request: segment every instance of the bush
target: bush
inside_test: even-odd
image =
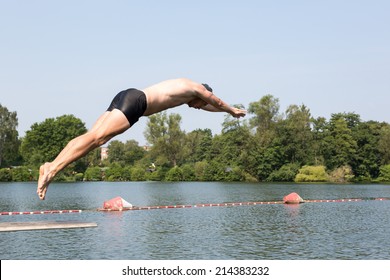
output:
[[[290,163],[284,165],[278,170],[272,172],[268,177],[266,181],[275,182],[293,182],[296,176],[299,171],[299,164]]]
[[[224,181],[230,181],[228,182],[239,181],[245,181],[245,175],[243,171],[242,171],[240,167],[229,167],[225,169],[225,176]]]
[[[246,172],[243,172],[243,179],[245,182],[249,182],[253,183],[258,182],[258,179],[254,177],[250,174]]]
[[[123,173],[123,169],[119,163],[113,163],[106,169],[105,176],[105,180],[110,181],[123,181],[122,175]]]
[[[181,179],[184,181],[194,181],[195,179],[195,174],[194,165],[190,164],[186,164],[181,167],[182,171],[183,178]]]
[[[208,169],[204,170],[204,181],[224,181],[228,170],[230,168],[226,168],[226,166],[221,164],[221,163],[216,160],[212,160],[212,161],[208,163],[207,168]]]
[[[133,167],[131,171],[131,179],[134,181],[145,181],[146,179],[147,178],[145,169],[140,167]]]
[[[3,182],[8,182],[12,181],[12,174],[10,169],[8,168],[2,168],[4,169],[0,169],[0,181]]]
[[[166,173],[165,180],[168,181],[182,181],[183,179],[183,172],[181,168],[177,166],[176,166],[172,168]]]
[[[201,161],[203,162],[196,162],[194,166],[195,180],[200,181],[207,181],[206,178],[206,171],[208,168],[208,163],[205,161]]]
[[[77,181],[82,181],[84,177],[84,174],[82,173],[76,173],[74,176],[74,180]]]
[[[380,172],[378,177],[376,181],[381,182],[390,182],[390,164],[379,167],[381,168],[380,169]]]
[[[324,182],[328,181],[328,176],[325,169],[325,166],[303,166],[299,171],[295,178],[295,182]]]
[[[161,167],[157,168],[153,171],[150,171],[145,174],[148,176],[146,176],[148,180],[155,181],[161,181],[165,178],[166,174],[166,172],[165,168],[159,168]]]
[[[20,167],[13,168],[11,171],[12,173],[12,181],[20,181],[18,182],[25,181],[30,181],[32,180],[32,176],[31,171],[29,168],[22,166]]]
[[[129,166],[125,166],[124,168],[123,166],[122,173],[122,180],[125,181],[131,181],[131,172],[132,168]]]
[[[84,180],[89,181],[101,181],[102,179],[102,171],[100,167],[88,167],[86,171],[85,170]]]
[[[344,165],[346,166],[342,166],[332,171],[329,176],[329,180],[332,182],[337,183],[343,183],[350,182],[354,177],[354,175],[352,169],[349,165]]]

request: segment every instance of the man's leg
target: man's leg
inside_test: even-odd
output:
[[[39,176],[37,192],[39,197],[43,200],[45,197],[48,186],[58,172],[62,170],[71,163],[79,159],[92,150],[102,145],[108,141],[113,137],[127,130],[131,126],[125,116],[120,110],[114,109],[113,111],[105,112],[96,122],[91,130],[86,133],[71,140],[67,145],[60,153],[53,162],[47,162],[40,167],[40,176]]]

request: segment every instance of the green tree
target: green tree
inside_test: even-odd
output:
[[[190,164],[188,163],[181,167],[182,171],[182,181],[194,181],[195,179],[195,173],[194,164]]]
[[[118,140],[115,140],[110,142],[108,146],[108,160],[111,164],[115,162],[124,165],[133,165],[137,161],[143,158],[146,152],[143,148],[139,146],[137,141],[133,140],[129,140],[124,143]]]
[[[293,182],[299,170],[299,165],[296,163],[289,163],[284,165],[279,169],[277,170],[272,172],[267,179],[267,181],[276,182]]]
[[[125,146],[122,141],[116,140],[114,140],[110,142],[108,146],[108,161],[111,163],[117,162],[118,163],[123,163],[124,161],[123,156],[125,152]]]
[[[381,155],[381,161],[382,165],[385,165],[390,164],[390,125],[388,124],[383,124],[383,126],[381,129],[378,142],[378,149]]]
[[[277,135],[277,131],[280,127],[280,123],[282,119],[279,113],[280,106],[279,103],[279,99],[269,94],[264,96],[257,102],[253,102],[249,104],[248,113],[255,115],[249,119],[250,128],[255,129],[256,133],[253,138],[252,136],[247,137],[247,145],[241,154],[241,158],[246,158],[246,161],[240,161],[245,171],[258,180],[266,180],[273,171],[279,169],[284,164],[283,160],[282,139]]]
[[[244,173],[236,167],[241,167],[243,163],[247,161],[247,153],[245,153],[252,135],[249,127],[244,123],[242,124],[228,116],[227,116],[222,125],[222,134],[215,136],[212,140],[212,144],[210,153],[212,161],[215,162],[215,166],[211,165],[215,172],[213,175],[215,180],[227,180],[231,181],[237,179],[237,171],[240,175]]]
[[[149,144],[154,145],[162,138],[166,136],[168,133],[168,126],[167,128],[168,117],[166,112],[162,112],[149,116],[148,119],[147,126],[145,130],[144,135]]]
[[[390,164],[388,164],[380,167],[380,173],[378,178],[378,182],[390,182]]]
[[[316,165],[320,165],[324,164],[325,161],[324,156],[327,150],[330,150],[329,143],[323,140],[329,135],[329,128],[328,123],[324,117],[318,117],[317,119],[313,118],[312,121],[312,146],[313,164]]]
[[[140,160],[145,156],[146,152],[144,148],[140,147],[138,142],[134,140],[129,140],[125,142],[124,149],[124,155],[123,159],[126,165],[133,165],[136,161]]]
[[[12,171],[12,181],[19,181],[17,182],[26,181],[30,181],[33,179],[32,170],[31,170],[24,166],[20,166],[22,167],[13,168]]]
[[[122,166],[119,163],[115,162],[113,163],[111,163],[109,167],[106,169],[105,174],[105,180],[110,181],[124,181],[124,175],[123,177],[124,171],[124,170]]]
[[[10,168],[1,168],[0,171],[0,182],[7,182],[12,181],[12,172]]]
[[[55,118],[49,118],[41,123],[34,123],[29,131],[27,131],[25,136],[22,141],[21,146],[21,153],[26,163],[34,166],[38,166],[44,162],[51,161],[55,158],[70,140],[86,132],[87,131],[83,122],[72,115],[65,115]],[[73,166],[77,164],[76,162]]]
[[[277,121],[279,116],[279,110],[280,106],[279,103],[279,99],[269,94],[264,96],[257,102],[253,102],[249,104],[248,112],[256,115],[250,119],[250,125],[255,128],[261,133],[268,130],[272,128]]]
[[[290,105],[286,111],[286,119],[278,123],[278,137],[282,140],[283,153],[286,158],[286,161],[293,163],[298,163],[302,165],[309,163],[314,157],[312,154],[312,145],[313,135],[311,129],[311,117],[310,110],[304,105],[299,106],[295,105]]]
[[[175,166],[169,170],[166,174],[165,179],[167,181],[182,181],[183,179],[183,172],[181,168],[177,166]]]
[[[324,139],[327,149],[324,153],[327,167],[331,170],[338,167],[346,165],[351,165],[352,160],[356,153],[357,147],[357,143],[353,136],[352,129],[348,126],[351,124],[343,115],[337,114],[333,114],[330,120],[329,125],[329,132]]]
[[[101,181],[102,179],[102,170],[100,167],[94,166],[96,167],[88,167],[85,172],[84,175],[84,179],[87,181]]]
[[[145,136],[149,143],[153,145],[150,152],[152,157],[159,159],[160,162],[164,162],[165,160],[170,163],[171,166],[176,166],[183,158],[183,149],[185,138],[185,132],[181,130],[180,126],[181,120],[181,116],[177,114],[171,114],[168,116],[165,111],[160,113],[149,116],[149,120],[147,124],[147,128],[145,132]]]
[[[0,104],[0,167],[8,166],[16,163],[19,157],[19,152],[18,152],[20,144],[18,137],[17,127],[18,125],[17,112],[11,112],[5,107]]]
[[[381,131],[383,124],[373,121],[368,121],[366,122],[361,122],[357,123],[352,129],[353,137],[357,144],[357,148],[355,153],[352,159],[350,164],[358,180],[371,180],[371,178],[376,178],[379,174],[379,168],[381,164],[381,154],[379,150],[379,143]]]
[[[131,171],[131,179],[134,181],[142,181],[146,180],[147,176],[145,169],[144,169],[140,167],[134,167]]]
[[[212,140],[213,137],[210,129],[197,129],[185,135],[185,143],[183,149],[185,159],[187,163],[193,163],[205,160],[209,160],[211,156],[210,154],[211,150]]]
[[[206,175],[206,170],[207,172],[208,168],[209,165],[207,161],[202,161],[200,162],[196,162],[194,166],[195,179],[198,181],[207,181],[208,179]]]

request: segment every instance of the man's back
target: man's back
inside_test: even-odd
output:
[[[147,108],[144,114],[146,116],[162,111],[166,109],[186,104],[197,97],[196,95],[198,84],[187,79],[175,79],[164,81],[149,87],[142,91],[146,94],[147,100]]]

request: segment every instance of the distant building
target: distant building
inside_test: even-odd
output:
[[[102,161],[108,158],[108,148],[106,147],[101,147],[101,161]]]

